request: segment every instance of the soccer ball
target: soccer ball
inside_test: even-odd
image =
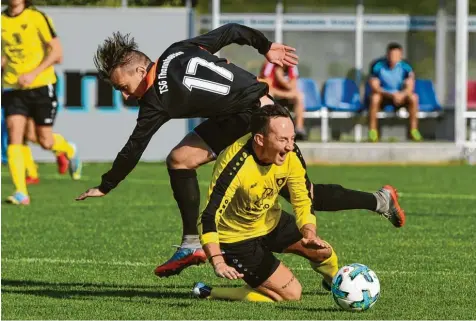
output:
[[[335,301],[341,308],[350,311],[364,311],[372,307],[378,299],[380,294],[380,283],[375,272],[371,270],[366,266],[362,264],[355,263],[343,267],[340,269],[333,279],[332,286],[332,294]]]

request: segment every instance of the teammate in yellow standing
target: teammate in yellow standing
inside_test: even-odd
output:
[[[52,128],[56,114],[57,102],[55,91],[56,77],[53,65],[62,61],[62,48],[53,26],[51,19],[44,13],[32,7],[30,2],[23,0],[9,0],[7,9],[2,12],[2,88],[2,104],[5,109],[9,139],[9,143],[7,151],[9,167],[16,191],[12,196],[8,197],[7,203],[26,205],[30,203],[25,177],[26,162],[31,164],[32,160],[23,144],[28,121],[31,117],[35,124],[37,142],[45,149],[65,154],[69,160],[69,170],[73,179],[80,179],[82,166],[75,146],[66,140],[62,135],[53,133]]]

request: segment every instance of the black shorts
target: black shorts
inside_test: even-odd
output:
[[[16,90],[7,90],[2,93],[2,105],[5,110],[5,117],[13,115],[23,115],[26,117],[30,117],[35,121],[36,125],[47,126],[53,126],[56,116],[58,102],[57,101],[55,84],[32,89]]]
[[[279,222],[275,229],[267,235],[234,243],[220,243],[221,249],[225,252],[224,257],[227,264],[234,267],[238,271],[244,275],[244,281],[251,287],[256,288],[269,278],[276,270],[281,262],[272,253],[282,253],[286,248],[302,239],[302,235],[297,226],[294,216],[283,211]]]
[[[218,119],[208,119],[197,126],[194,130],[195,133],[199,135],[212,151],[217,156],[226,148],[232,144],[241,137],[249,133],[249,127],[251,119],[252,110],[245,110],[245,111],[232,115]]]

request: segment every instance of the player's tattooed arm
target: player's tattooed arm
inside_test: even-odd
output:
[[[248,45],[257,49],[260,53],[264,55],[270,50],[272,43],[260,31],[235,23],[229,23],[200,36],[194,38],[186,41],[196,44],[204,48],[213,54],[217,52],[224,47],[230,44],[235,43],[241,45]]]

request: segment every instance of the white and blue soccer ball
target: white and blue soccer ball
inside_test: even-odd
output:
[[[335,302],[342,308],[349,311],[364,311],[370,309],[378,299],[380,294],[380,283],[376,273],[363,264],[354,263],[343,267],[340,269],[333,279],[332,286],[332,294]]]

